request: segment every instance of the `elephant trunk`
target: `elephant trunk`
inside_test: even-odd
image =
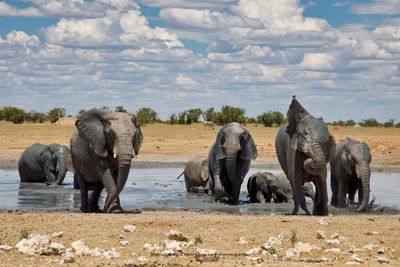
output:
[[[240,190],[242,182],[243,182],[241,177],[238,177],[236,167],[237,169],[237,164],[236,159],[237,161],[238,152],[234,152],[230,153],[227,153],[226,163],[226,167],[229,180],[232,182],[232,190],[233,191],[229,192],[230,196],[230,201],[234,202],[232,203],[237,203],[239,200]]]
[[[68,169],[65,160],[59,160],[57,164],[57,176],[55,182],[52,184],[56,184],[58,185],[62,184],[63,181],[66,175],[66,173]]]
[[[370,191],[370,169],[368,165],[358,166],[357,164],[356,168],[356,172],[359,177],[360,177],[361,183],[362,186],[359,189],[359,193],[358,191],[359,196],[361,193],[362,199],[361,204],[357,210],[357,211],[361,212],[365,211],[366,208],[369,203]]]
[[[313,144],[312,145],[312,158],[309,158],[305,160],[304,165],[304,169],[305,169],[307,173],[318,176],[319,175],[325,170],[326,164],[325,156],[324,151],[319,143],[315,143]]]

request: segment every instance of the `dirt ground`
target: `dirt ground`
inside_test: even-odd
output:
[[[139,214],[82,214],[69,211],[48,212],[32,211],[0,211],[0,245],[9,245],[14,247],[24,234],[50,234],[63,230],[63,237],[52,238],[52,241],[62,243],[67,249],[75,240],[84,239],[90,248],[98,247],[107,250],[114,248],[121,254],[119,258],[107,259],[103,257],[75,255],[75,262],[68,264],[60,264],[61,256],[42,256],[30,257],[22,255],[14,248],[8,252],[0,252],[0,266],[136,266],[221,266],[345,266],[347,262],[355,262],[350,258],[356,254],[361,265],[379,266],[378,257],[385,257],[389,262],[388,266],[400,266],[400,215],[379,215],[365,214],[328,216],[323,218],[311,216],[272,216],[229,214],[214,212],[179,211],[144,211]],[[185,125],[170,125],[156,124],[142,127],[144,142],[135,164],[160,163],[168,164],[185,162],[194,155],[206,156],[210,147],[214,141],[219,127],[214,130],[205,130],[201,124]],[[74,125],[27,124],[17,125],[0,121],[0,165],[15,167],[18,159],[24,149],[34,143],[59,143],[68,145],[70,136],[74,130]],[[400,129],[337,127],[331,127],[330,131],[338,142],[348,136],[368,143],[373,154],[372,167],[376,170],[400,170]],[[253,164],[278,166],[275,156],[274,139],[278,128],[266,128],[260,125],[246,125],[258,146],[259,157]],[[162,242],[167,239],[166,234],[172,229],[180,231],[192,241],[196,241],[196,246],[183,250],[184,257],[163,257],[144,249],[144,243],[159,244],[162,248]],[[246,258],[244,252],[263,245],[270,236],[284,236],[282,245],[274,247],[276,257],[266,252]],[[307,242],[315,245],[319,248],[294,258],[287,258],[284,252],[298,242]],[[217,262],[198,262],[195,257],[196,248],[214,248],[222,255]],[[324,251],[332,247],[327,242],[335,232],[341,235],[338,253]],[[124,233],[123,228],[127,223],[137,226],[137,231],[133,233]],[[316,233],[321,230],[325,232],[327,239],[317,239]],[[240,237],[246,237],[248,244],[239,245]],[[126,240],[130,243],[125,246],[120,245],[120,240]],[[145,256],[145,261],[138,260],[140,256]],[[368,243],[372,249],[364,248]]]
[[[206,130],[201,124],[181,125],[151,124],[142,127],[144,139],[139,155],[135,161],[141,163],[185,163],[191,157],[196,155],[207,156],[209,150],[215,139],[220,127],[216,127],[212,130]],[[16,162],[24,149],[34,143],[57,143],[69,145],[69,139],[75,129],[74,125],[34,124],[27,124],[17,125],[0,121],[0,164],[16,166]],[[372,153],[372,170],[400,170],[400,128],[371,128],[339,127],[330,127],[330,131],[338,142],[348,137],[365,142],[369,145]],[[260,125],[246,125],[257,146],[259,156],[252,164],[278,166],[275,154],[274,139],[279,128],[267,128]]]

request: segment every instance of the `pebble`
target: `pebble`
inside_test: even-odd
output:
[[[328,245],[334,247],[338,247],[340,245],[340,241],[337,239],[331,239],[326,241]]]
[[[198,248],[196,251],[196,257],[195,255],[196,260],[202,263],[205,262],[214,262],[219,260],[220,258],[220,254],[217,250],[211,249],[204,249]]]
[[[386,257],[382,256],[378,257],[377,256],[377,261],[380,263],[389,263],[389,261]]]
[[[298,242],[295,246],[295,250],[297,250],[300,254],[303,253],[309,253],[313,250],[315,250],[319,248],[315,245],[308,243]]]
[[[248,244],[248,242],[246,238],[242,236],[239,238],[238,244],[243,245]]]
[[[369,250],[371,250],[376,246],[372,243],[368,243],[370,244],[365,245],[363,248]]]
[[[320,219],[319,224],[322,225],[328,225],[328,222],[327,222],[325,217],[324,217]]]
[[[183,241],[188,241],[189,239],[188,237],[184,235],[180,232],[176,230],[170,230],[169,234],[168,232],[168,237],[170,240]]]
[[[260,254],[261,250],[261,248],[257,247],[258,248],[253,248],[246,251],[245,254],[246,255],[248,256]]]
[[[364,262],[362,258],[361,258],[356,254],[355,254],[350,257],[350,261],[359,262],[357,263],[362,263]]]
[[[0,245],[0,252],[8,252],[13,248],[11,246],[5,245]]]
[[[341,253],[341,249],[339,248],[332,248],[324,250],[324,253],[339,254]]]
[[[316,238],[319,239],[326,239],[326,236],[324,231],[317,231]]]
[[[28,239],[23,239],[17,243],[15,247],[23,254],[28,256],[49,255],[61,255],[66,251],[64,246],[59,243],[52,243],[48,235],[30,235]]]
[[[145,256],[139,256],[138,259],[139,262],[144,263],[148,260],[147,259]]]
[[[135,227],[137,226],[131,225],[125,225],[123,228],[124,231],[127,232],[135,232],[137,228]]]
[[[61,238],[63,235],[64,234],[63,231],[58,231],[60,232],[54,232],[51,237],[54,238]]]
[[[160,250],[160,246],[156,244],[145,243],[143,247],[145,250],[154,251],[158,251]]]
[[[281,236],[276,237],[273,236],[269,237],[267,241],[260,247],[265,250],[269,250],[272,246],[273,247],[276,249],[280,246],[282,245],[283,237]]]
[[[127,246],[129,243],[129,241],[125,240],[121,240],[120,243],[121,246]]]
[[[71,253],[66,253],[62,260],[61,259],[61,263],[73,263],[75,260],[74,255]]]
[[[285,255],[287,258],[291,258],[300,256],[300,254],[297,250],[293,248],[290,248],[285,251]]]
[[[360,263],[352,261],[348,262],[346,262],[345,265],[360,265]]]
[[[378,249],[380,250],[377,251],[378,254],[384,254],[385,252],[384,248],[382,247]]]

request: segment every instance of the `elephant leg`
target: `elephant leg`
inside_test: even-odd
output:
[[[361,182],[359,182],[358,185],[358,200],[360,204],[362,203],[363,199],[363,186]]]
[[[104,189],[104,185],[100,182],[94,184],[94,189],[90,195],[89,200],[89,205],[88,207],[90,212],[99,212],[103,211],[99,208],[98,201],[99,203],[99,198],[103,189]]]
[[[335,207],[338,207],[338,184],[332,173],[331,182],[332,195],[331,198],[331,205]]]
[[[208,189],[202,186],[194,186],[192,187],[191,187],[189,192],[199,194],[208,194]]]
[[[307,215],[310,215],[310,212],[308,210],[305,199],[304,193],[302,188],[303,184],[302,180],[303,178],[303,171],[302,167],[297,165],[296,163],[295,167],[297,171],[294,173],[293,190],[294,208],[292,211],[292,215],[297,215],[299,207],[299,206],[305,211]]]
[[[73,188],[75,189],[79,189],[79,185],[77,175],[78,174],[74,173],[74,184]]]
[[[348,188],[346,183],[343,181],[339,181],[338,186],[338,208],[342,208],[346,207],[346,201]]]
[[[283,190],[279,188],[279,189],[276,190],[276,194],[279,201],[281,201],[278,203],[284,202],[288,202],[289,198],[289,197]],[[279,195],[279,199],[278,197]]]
[[[239,199],[240,193],[241,184],[237,185],[232,183],[231,186],[230,194],[231,196],[229,198],[229,202],[233,204],[237,204],[239,203]]]
[[[350,204],[354,204],[354,201],[355,195],[359,185],[358,184],[359,179],[355,179],[353,180],[349,183],[348,188],[349,200]]]
[[[88,203],[88,189],[87,184],[82,178],[80,174],[76,170],[75,174],[77,177],[77,181],[80,189],[81,197],[81,206],[80,210],[83,212],[89,212]]]
[[[328,215],[328,197],[327,193],[326,176],[326,171],[319,176],[315,177],[316,194],[315,194],[313,211],[313,215],[324,215],[322,216]]]
[[[260,203],[266,203],[266,199],[263,193],[264,192],[262,192],[258,190],[256,196],[257,202]]]
[[[109,195],[116,191],[116,185],[113,177],[111,174],[110,169],[107,169],[104,173],[102,177],[102,182],[108,194],[107,199]],[[110,203],[107,207],[105,204],[104,211],[105,212],[110,212],[110,207],[113,206],[113,203]],[[107,200],[106,201],[107,204]]]

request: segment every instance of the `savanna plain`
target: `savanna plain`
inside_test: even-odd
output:
[[[400,217],[399,213],[389,214],[374,214],[373,213],[338,215],[324,217],[308,216],[279,216],[239,214],[229,214],[216,212],[183,210],[169,211],[144,210],[140,213],[112,214],[84,214],[73,211],[65,210],[46,212],[38,210],[28,211],[16,211],[2,210],[0,214],[0,245],[8,245],[14,247],[24,235],[31,234],[51,235],[62,230],[63,234],[51,238],[52,242],[61,244],[70,249],[71,243],[83,238],[90,249],[96,247],[106,250],[114,248],[120,255],[111,259],[100,256],[85,256],[74,253],[73,263],[62,263],[63,256],[55,255],[29,257],[21,254],[14,248],[7,252],[0,251],[0,266],[201,266],[345,266],[349,264],[369,266],[377,266],[383,264],[391,266],[400,266]],[[140,153],[133,163],[134,165],[183,165],[191,156],[206,156],[214,140],[219,129],[207,130],[200,124],[181,125],[152,124],[142,127],[144,139]],[[69,145],[69,139],[75,128],[73,125],[35,124],[15,124],[0,122],[0,166],[15,168],[19,157],[25,148],[34,143],[57,143]],[[400,172],[400,128],[391,128],[329,127],[337,142],[348,136],[368,144],[372,153],[372,171]],[[252,165],[266,168],[278,168],[275,152],[274,141],[278,128],[267,128],[260,125],[247,124],[248,128],[257,146],[259,156]],[[143,247],[145,243],[162,246],[170,230],[178,230],[196,245],[183,248],[183,253],[171,256],[162,256]],[[195,257],[198,248],[214,249],[220,253],[218,257]],[[312,248],[303,247],[300,256],[287,257],[285,253],[293,247],[300,246],[308,242]],[[136,231],[132,232],[123,231],[126,225],[136,225]],[[270,247],[267,242],[272,236],[280,240]],[[327,242],[332,239],[339,242]]]

